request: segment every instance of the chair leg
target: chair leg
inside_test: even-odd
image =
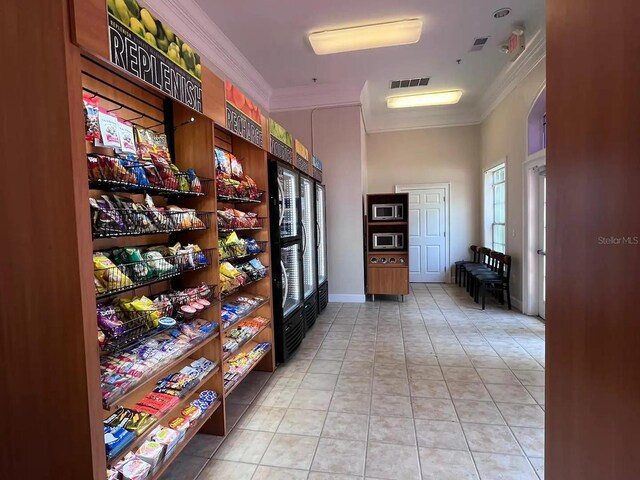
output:
[[[511,310],[512,308],[511,303],[510,292],[509,283],[507,283],[506,286],[506,290],[508,309]]]
[[[458,281],[459,279],[458,274],[459,276],[459,268],[460,268],[457,264],[455,267],[455,283],[459,285]]]
[[[483,285],[481,284],[479,287],[480,293],[481,291],[482,303],[482,310],[485,310],[485,295],[486,291]]]

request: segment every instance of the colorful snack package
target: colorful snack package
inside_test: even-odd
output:
[[[216,168],[219,172],[226,174],[231,174],[231,164],[230,159],[228,153],[220,149],[216,148],[215,150]]]
[[[188,169],[186,173],[189,183],[191,192],[199,193],[203,193],[203,188],[200,180],[193,169]]]
[[[103,253],[99,252],[95,252],[93,256],[94,270],[94,275],[99,282],[101,283],[105,290],[111,290],[123,288],[131,286],[132,282],[130,278],[119,270],[117,266]]]
[[[230,160],[231,174],[235,177],[239,179],[243,177],[243,170],[241,162],[232,154],[230,154]]]
[[[107,332],[112,337],[116,337],[124,333],[124,326],[122,322],[118,317],[115,308],[109,305],[99,304],[97,306],[97,323],[102,332]]]
[[[152,161],[162,180],[164,187],[168,189],[174,190],[178,190],[179,186],[175,173],[172,167],[166,159],[159,155],[152,153],[151,156]]]
[[[134,134],[133,128],[130,122],[118,119],[118,124],[121,143],[120,152],[127,154],[136,154],[137,152],[135,143]]]
[[[85,91],[83,94],[84,115],[85,121],[85,137],[87,141],[100,140],[100,132],[98,118],[99,107],[98,106],[98,99]]]
[[[137,126],[134,129],[136,138],[137,152],[138,156],[144,160],[151,161],[151,156],[150,156],[153,151],[153,132]]]
[[[119,124],[117,116],[112,113],[108,113],[105,109],[99,108],[98,116],[99,128],[100,128],[101,144],[106,147],[121,148],[121,140],[119,130]]]

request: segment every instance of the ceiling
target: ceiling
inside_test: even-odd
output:
[[[313,99],[319,104],[334,104],[362,101],[366,123],[374,130],[428,126],[437,118],[437,123],[474,123],[468,119],[478,118],[478,106],[484,94],[501,72],[508,68],[509,61],[499,48],[506,40],[515,24],[525,24],[528,41],[539,30],[544,28],[544,0],[347,0],[324,0],[320,2],[293,0],[248,0],[232,2],[225,0],[196,0],[196,2],[263,77],[273,90],[271,102],[271,111],[314,106]],[[423,19],[423,35],[417,44],[321,56],[314,54],[306,38],[313,31],[415,17]],[[461,88],[465,93],[457,106],[416,108],[399,111],[387,109],[385,99],[390,93],[389,80],[422,77],[432,77],[428,86],[394,90],[394,95]],[[475,37],[490,36],[482,52],[469,52]],[[511,7],[512,13],[503,19],[493,19],[493,12],[502,7]]]

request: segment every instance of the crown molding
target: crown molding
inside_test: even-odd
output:
[[[304,110],[317,108],[343,106],[359,104],[362,90],[362,85],[346,84],[314,84],[304,86],[274,89],[270,98],[269,111],[276,112],[298,110]]]
[[[481,123],[481,118],[475,110],[471,109],[450,109],[447,111],[442,111],[438,113],[428,113],[430,114],[419,113],[412,115],[406,111],[401,113],[369,115],[366,119],[367,133],[378,133],[436,128],[442,128],[475,125]]]
[[[535,33],[528,44],[526,45],[525,50],[517,60],[504,68],[492,83],[481,98],[477,105],[481,120],[486,119],[491,113],[527,76],[539,63],[545,60],[546,56],[546,32],[543,28]]]
[[[194,0],[147,0],[146,4],[160,19],[167,20],[167,24],[198,51],[206,65],[222,77],[230,80],[261,106],[267,108],[272,92],[272,88],[264,78]]]

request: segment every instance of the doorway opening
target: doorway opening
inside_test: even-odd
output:
[[[397,185],[395,189],[396,193],[409,193],[409,272],[410,282],[437,283],[448,283],[450,279],[449,264],[449,226],[450,184],[427,184]]]
[[[546,200],[547,171],[546,166],[546,90],[544,86],[531,107],[527,121],[528,145],[528,156],[523,170],[524,174],[524,203],[525,207],[524,236],[523,301],[523,313],[530,315],[537,315],[544,319],[545,315],[546,295],[546,251],[547,247],[546,228],[547,223]]]

